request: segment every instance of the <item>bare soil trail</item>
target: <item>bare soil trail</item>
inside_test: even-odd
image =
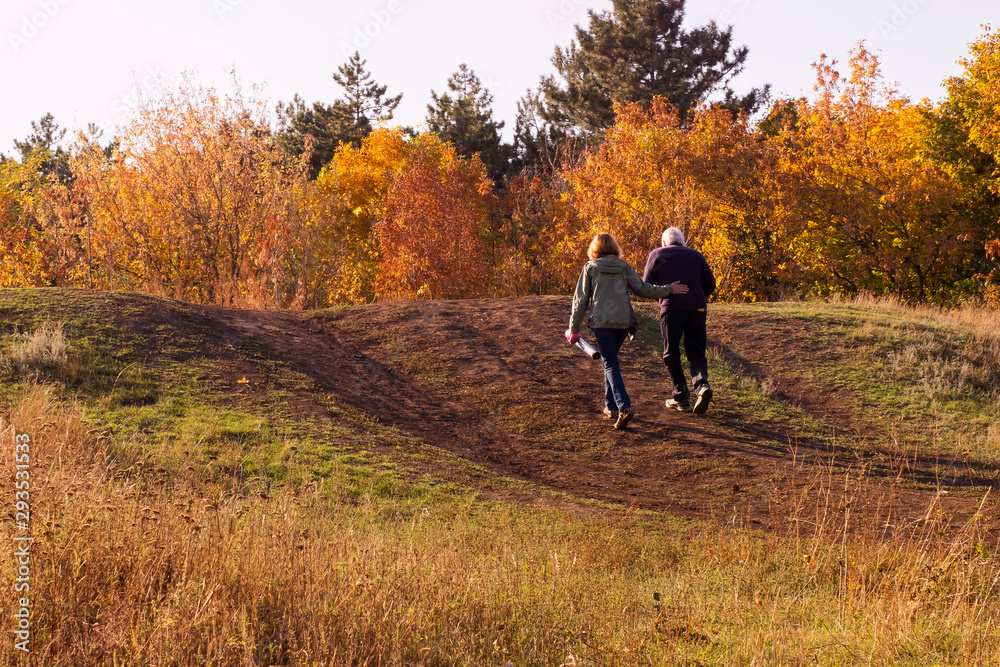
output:
[[[960,520],[974,512],[978,501],[972,493],[940,495],[934,484],[956,490],[992,482],[965,476],[959,465],[892,465],[892,456],[846,455],[837,442],[863,442],[879,425],[851,390],[806,379],[805,369],[821,355],[843,354],[834,349],[815,349],[808,323],[741,315],[737,308],[710,314],[710,344],[729,367],[773,390],[775,395],[829,428],[830,437],[804,437],[791,423],[763,419],[720,390],[708,413],[700,417],[665,409],[669,385],[657,341],[648,336],[623,348],[623,370],[637,416],[625,431],[616,431],[601,417],[603,380],[599,364],[566,344],[562,336],[571,307],[568,296],[448,301],[372,305],[313,313],[252,311],[192,306],[200,315],[196,333],[204,338],[204,354],[217,357],[219,378],[230,383],[242,375],[256,384],[266,384],[269,363],[278,362],[309,378],[319,389],[432,446],[440,447],[504,476],[528,482],[531,492],[486,487],[484,494],[542,503],[552,501],[546,489],[565,493],[567,498],[586,499],[663,511],[680,516],[772,528],[805,528],[842,513],[892,519],[893,525],[925,519],[931,506]],[[305,393],[296,399],[296,408],[322,418],[326,410]]]

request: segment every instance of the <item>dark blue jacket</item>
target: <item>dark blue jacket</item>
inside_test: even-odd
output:
[[[642,280],[651,284],[666,285],[678,281],[688,286],[689,290],[687,294],[676,294],[660,300],[660,314],[673,311],[706,309],[707,298],[716,288],[716,280],[703,255],[694,249],[679,245],[670,245],[655,249],[649,255]]]

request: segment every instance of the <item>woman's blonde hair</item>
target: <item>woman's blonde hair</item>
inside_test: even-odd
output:
[[[588,255],[590,259],[596,259],[602,256],[611,254],[620,257],[621,253],[621,249],[618,243],[610,234],[601,232],[595,235],[588,249]]]

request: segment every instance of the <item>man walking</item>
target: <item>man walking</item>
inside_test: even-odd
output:
[[[716,289],[716,280],[703,255],[695,249],[686,247],[683,232],[674,226],[665,230],[662,236],[662,246],[650,252],[642,279],[653,284],[666,285],[679,281],[689,286],[687,294],[675,294],[660,300],[660,325],[664,351],[663,358],[672,379],[672,397],[666,400],[666,407],[702,415],[708,408],[713,395],[708,380],[708,369],[706,356],[707,338],[706,322],[707,316],[707,298]],[[693,406],[680,357],[680,346],[682,337],[691,372],[694,401]]]

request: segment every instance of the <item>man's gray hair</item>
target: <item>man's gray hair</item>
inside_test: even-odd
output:
[[[685,246],[685,238],[683,233],[679,228],[671,227],[665,230],[662,235],[662,243],[664,246],[671,245],[678,245]]]

